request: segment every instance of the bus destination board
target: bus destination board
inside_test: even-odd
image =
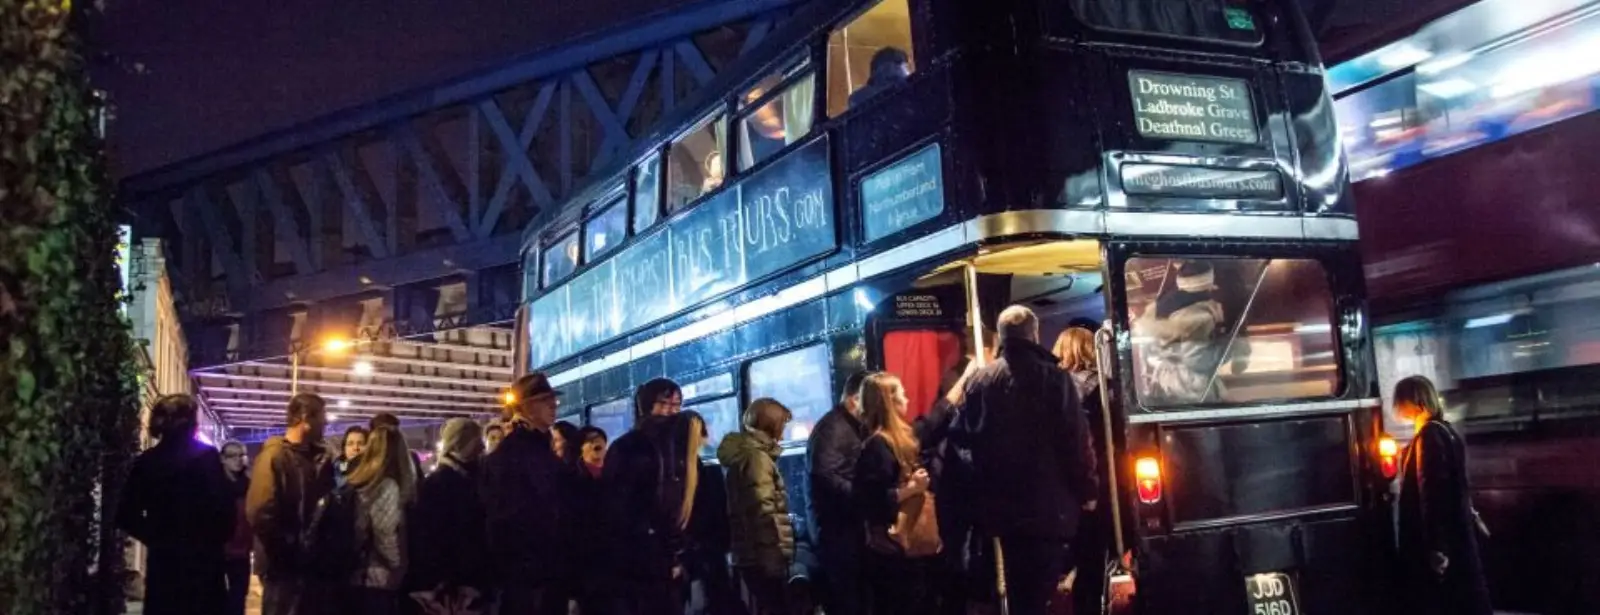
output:
[[[1254,144],[1260,142],[1249,85],[1245,80],[1141,71],[1129,71],[1129,85],[1131,90],[1136,128],[1141,136],[1158,139],[1204,141],[1243,144]]]
[[[864,218],[865,239],[870,242],[892,234],[939,215],[943,210],[942,160],[940,144],[933,143],[867,176],[860,185],[860,200]]]

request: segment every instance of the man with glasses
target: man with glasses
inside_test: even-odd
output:
[[[556,587],[562,568],[571,564],[569,555],[561,552],[559,535],[564,467],[551,448],[551,429],[554,424],[560,395],[541,371],[520,377],[511,387],[516,402],[508,408],[504,421],[508,431],[493,455],[487,457],[483,465],[480,494],[484,504],[493,577],[500,590],[500,613],[531,614],[566,611],[565,604],[553,609],[548,602],[570,594]]]
[[[226,609],[224,613],[228,615],[243,615],[250,582],[250,557],[254,539],[245,515],[245,499],[249,489],[249,477],[246,470],[247,464],[246,446],[237,441],[228,441],[221,446],[223,465],[230,495],[235,503],[235,518],[232,536],[225,546]]]
[[[645,422],[646,417],[657,416],[670,416],[680,413],[684,404],[681,387],[674,381],[664,378],[657,378],[643,384],[635,391],[635,405],[634,428],[636,429]]]

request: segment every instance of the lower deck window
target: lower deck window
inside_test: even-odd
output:
[[[609,440],[613,441],[630,430],[633,423],[633,399],[625,397],[613,401],[595,405],[589,409],[586,425],[598,428],[605,432]]]
[[[1356,494],[1346,416],[1181,428],[1164,431],[1161,440],[1163,461],[1168,477],[1165,482],[1169,495],[1169,508],[1176,523],[1304,510],[1353,503]]]
[[[815,344],[810,346],[757,360],[749,364],[747,379],[749,396],[752,400],[767,397],[775,399],[791,410],[793,418],[786,428],[783,440],[787,442],[806,440],[816,424],[833,406],[831,370],[831,355],[826,344]]]
[[[692,411],[700,415],[705,423],[707,434],[701,453],[702,457],[714,458],[724,437],[741,429],[741,410],[736,397],[727,397],[685,406],[684,411]]]

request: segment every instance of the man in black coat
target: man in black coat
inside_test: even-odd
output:
[[[998,538],[1004,561],[1010,608],[1012,615],[1042,615],[1066,564],[1061,546],[1076,533],[1079,511],[1095,509],[1097,489],[1094,457],[1078,396],[1068,375],[1059,368],[1057,358],[1039,344],[1039,319],[1025,306],[1012,306],[1001,312],[997,331],[1002,340],[997,360],[977,370],[967,382],[962,407],[950,429],[951,462],[962,464],[959,481],[946,480],[940,496],[980,504],[972,508],[973,532],[986,546]]]
[[[856,372],[847,379],[838,404],[817,423],[807,443],[810,473],[814,536],[823,568],[824,594],[823,599],[825,610],[829,615],[857,615],[866,611],[865,586],[861,582],[865,529],[854,504],[854,470],[867,434],[860,418],[859,395],[866,372]]]
[[[132,465],[116,524],[149,548],[144,612],[154,615],[210,615],[223,612],[224,594],[223,548],[232,527],[234,505],[217,450],[196,440],[198,403],[190,395],[169,395],[158,401],[152,409],[148,433],[160,439],[157,445],[139,455]]]
[[[492,575],[499,588],[502,614],[532,615],[547,612],[547,600],[565,593],[554,591],[560,568],[569,564],[560,539],[563,465],[552,449],[550,430],[554,424],[559,394],[540,371],[520,377],[511,387],[516,400],[511,412],[509,433],[484,463],[479,491],[484,507]]]

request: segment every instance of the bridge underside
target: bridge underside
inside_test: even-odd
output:
[[[168,262],[191,351],[192,375],[205,400],[230,426],[243,430],[278,426],[292,385],[334,399],[340,417],[357,421],[383,410],[417,422],[492,412],[513,370],[511,324],[521,294],[517,257],[524,229],[544,219],[592,173],[603,170],[660,121],[766,36],[797,0],[713,0],[659,18],[586,37],[476,78],[398,97],[123,181],[123,194],[135,216],[135,236],[160,238],[167,243]],[[338,357],[318,350],[325,339],[358,341]]]

